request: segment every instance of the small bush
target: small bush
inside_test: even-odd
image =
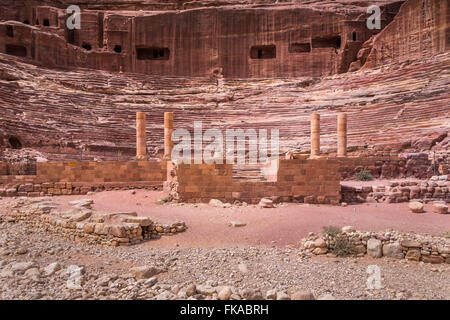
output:
[[[335,244],[334,245],[330,250],[330,252],[340,257],[345,257],[350,256],[355,254],[355,251],[352,245],[349,241],[347,237],[348,236],[338,236],[334,237],[334,239]]]
[[[373,180],[373,176],[372,176],[371,172],[365,169],[361,169],[356,175],[356,180],[361,181],[368,181]]]
[[[354,255],[355,251],[352,245],[349,241],[346,235],[341,235],[341,228],[334,226],[328,226],[322,228],[324,232],[328,237],[328,242],[332,241],[335,243],[332,245],[328,244],[329,249],[331,253],[335,254],[336,256],[343,257]]]
[[[322,227],[323,230],[325,234],[333,238],[338,234],[341,233],[341,228],[334,226],[329,226],[327,227]]]
[[[173,199],[170,195],[169,196],[162,198],[158,199],[155,203],[159,205],[163,205],[164,204],[172,201]]]
[[[444,232],[438,236],[441,236],[439,237],[450,238],[450,231],[445,231],[447,232]]]

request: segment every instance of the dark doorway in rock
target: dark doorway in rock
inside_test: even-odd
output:
[[[20,57],[26,57],[27,55],[27,51],[26,47],[18,45],[13,45],[9,44],[5,46],[6,52],[6,54],[12,55]]]
[[[332,48],[339,49],[341,46],[341,38],[338,34],[337,36],[322,37],[314,38],[312,40],[312,47],[315,48]]]
[[[71,44],[74,44],[75,42],[75,30],[73,30],[67,29],[67,42]]]
[[[253,59],[272,59],[276,58],[276,46],[274,45],[261,45],[259,46],[252,46],[250,50],[250,58]]]
[[[48,27],[49,25],[50,27],[50,23],[49,19],[44,19],[43,24],[43,25]]]
[[[352,40],[355,41],[357,40],[357,37],[356,32],[353,32],[352,35]]]
[[[137,55],[137,59],[140,60],[168,60],[170,56],[170,52],[169,48],[159,47],[143,47],[139,48],[136,48]]]
[[[30,24],[29,20],[24,20],[23,23],[29,25]]]
[[[12,149],[20,149],[22,148],[22,144],[18,138],[14,136],[11,136],[8,140],[9,143]]]
[[[311,51],[311,47],[310,43],[292,43],[289,45],[288,52],[291,53],[307,53]]]
[[[122,51],[122,47],[119,45],[115,45],[114,50],[114,52],[119,53],[123,52]]]
[[[88,43],[83,43],[82,46],[85,50],[90,51],[92,48],[92,46]]]
[[[6,26],[6,33],[7,37],[12,37],[10,38],[14,37],[14,31],[12,26]]]

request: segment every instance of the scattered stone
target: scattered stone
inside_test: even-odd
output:
[[[290,299],[289,295],[285,292],[283,291],[279,291],[281,292],[277,292],[276,300],[290,300]]]
[[[48,266],[44,268],[43,274],[46,276],[48,276],[52,275],[56,272],[60,270],[61,270],[61,265],[57,262],[55,262],[48,265]]]
[[[17,262],[12,264],[11,269],[14,273],[17,272],[22,273],[20,272],[24,272],[27,270],[31,268],[37,267],[36,263],[31,261],[32,262]]]
[[[273,300],[277,299],[277,293],[276,289],[271,289],[266,292],[266,299],[269,300]]]
[[[248,273],[248,269],[246,264],[242,263],[241,262],[238,266],[238,270],[243,273],[246,274],[244,273]]]
[[[247,300],[262,300],[262,295],[260,291],[259,290],[251,289],[244,289],[242,293],[242,297]]]
[[[163,272],[164,271],[160,269],[153,266],[141,266],[139,267],[135,267],[130,269],[130,271],[134,276],[136,280],[143,279],[147,279],[156,275]]]
[[[274,207],[273,200],[272,200],[268,198],[262,198],[259,203],[258,205],[262,208],[272,208]]]
[[[246,223],[237,221],[231,221],[231,226],[234,227],[242,227],[246,226]]]
[[[194,284],[190,284],[186,287],[185,292],[188,297],[190,297],[196,294],[196,285]]]
[[[435,212],[441,214],[447,214],[448,212],[448,206],[443,204],[437,203],[435,204],[433,204],[433,212]]]
[[[290,298],[292,300],[315,300],[314,296],[311,292],[301,291],[297,291],[292,294]]]
[[[423,203],[415,201],[411,201],[413,202],[409,202],[409,209],[414,213],[423,213],[424,211],[424,207]]]
[[[321,238],[319,238],[314,241],[314,246],[317,248],[326,248],[327,246],[327,244],[325,240]]]
[[[144,283],[146,286],[151,287],[157,283],[157,278],[155,277],[150,277],[152,278],[148,278]]]
[[[343,233],[348,233],[355,232],[356,230],[356,228],[352,226],[343,226],[345,227],[341,227],[343,228],[341,229]]]
[[[218,296],[219,300],[229,300],[232,294],[231,288],[227,286],[223,288],[218,292]]]
[[[314,253],[312,254],[319,255],[326,254],[328,251],[328,249],[326,248],[315,248],[312,252]]]
[[[84,208],[91,209],[91,205],[95,202],[91,199],[81,199],[77,200],[73,200],[68,203],[74,207],[80,208]]]
[[[209,204],[210,206],[223,208],[223,204],[222,201],[221,201],[217,199],[211,199],[209,202]]]

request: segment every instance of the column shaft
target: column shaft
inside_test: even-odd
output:
[[[164,158],[167,159],[171,159],[171,155],[173,147],[172,135],[173,131],[173,112],[165,112],[164,115]]]
[[[318,114],[311,114],[311,157],[318,156],[320,156],[320,115]]]
[[[136,159],[140,160],[145,159],[147,154],[146,145],[146,116],[144,112],[137,112],[136,115]]]
[[[343,113],[339,113],[337,122],[338,136],[337,156],[340,157],[346,157],[347,155],[347,114]]]

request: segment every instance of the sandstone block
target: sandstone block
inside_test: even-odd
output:
[[[381,258],[382,256],[382,243],[381,241],[377,239],[372,238],[367,241],[367,253],[372,257],[377,258]]]
[[[397,243],[392,243],[384,244],[382,250],[383,257],[384,256],[399,259],[403,259],[404,257],[404,255],[402,251],[402,246],[400,243],[396,242]]]
[[[409,203],[409,209],[414,213],[423,213],[424,211],[424,207],[423,203],[415,201]]]
[[[433,204],[433,212],[435,212],[441,214],[447,214],[448,212],[448,206],[443,204],[437,203],[435,204]]]

